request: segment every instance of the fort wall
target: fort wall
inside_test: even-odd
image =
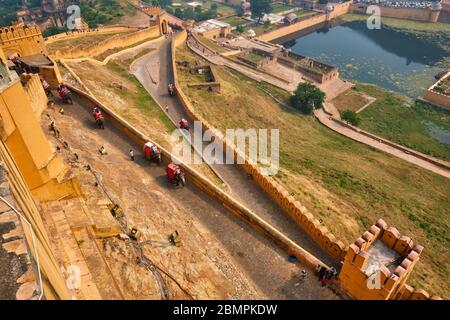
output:
[[[52,250],[41,216],[34,199],[17,164],[13,155],[4,142],[0,140],[0,159],[7,172],[7,178],[11,188],[17,206],[28,223],[21,217],[22,226],[26,226],[23,230],[27,243],[30,248],[36,248],[36,250],[30,249],[34,259],[39,261],[40,271],[42,274],[42,284],[44,296],[46,300],[60,299],[69,300],[71,297],[59,265]],[[29,222],[32,228],[27,227]]]
[[[447,74],[442,77],[442,78],[427,89],[423,96],[423,99],[439,107],[444,107],[442,108],[450,109],[450,96],[433,90],[438,85],[443,81],[446,80],[448,81],[448,78],[450,78],[450,70]]]
[[[203,130],[210,130],[215,138],[223,142],[225,150],[231,148],[235,156],[245,160],[245,164],[242,165],[244,171],[251,175],[254,180],[267,192],[269,196],[277,202],[316,243],[332,257],[339,262],[344,260],[348,254],[349,249],[345,247],[344,243],[338,239],[323,225],[298,201],[293,198],[284,187],[279,184],[272,178],[263,174],[257,166],[250,163],[242,152],[236,148],[234,144],[227,141],[223,135],[204,119],[196,113],[194,108],[180,88],[175,61],[176,48],[184,43],[187,39],[187,35],[184,31],[175,37],[172,43],[172,59],[174,74],[174,80],[177,95],[187,114],[193,119],[202,122],[203,126]],[[421,289],[413,288],[405,283],[408,276],[412,269],[411,267],[406,275],[401,269],[397,270],[400,275],[400,279],[396,282],[397,288],[395,295],[390,295],[388,299],[413,300],[442,299],[435,296],[431,297],[427,292]],[[368,293],[360,293],[368,299],[372,298],[375,299],[386,298],[374,292]],[[407,242],[399,236],[400,241],[397,242],[397,237],[392,238],[393,244],[397,249]],[[362,274],[358,272],[352,275],[353,279],[362,282]],[[363,237],[367,237],[367,243],[372,243],[366,232]],[[359,288],[364,292],[368,288]],[[420,245],[416,250],[421,251]],[[309,266],[314,266],[310,262]],[[388,231],[385,236],[387,239]],[[414,263],[418,262],[413,259]]]
[[[37,118],[40,119],[41,114],[47,107],[48,100],[40,80],[39,75],[35,74],[31,74],[25,84],[24,89],[27,94],[29,100],[31,104],[32,109]]]
[[[433,22],[437,22],[439,17],[440,11],[438,10],[433,10],[429,8],[396,8],[390,7],[380,6],[381,12],[381,17],[388,17],[404,19],[422,21]],[[351,5],[350,9],[351,13],[366,14],[369,4],[355,3]]]
[[[110,27],[103,27],[95,29],[91,29],[80,31],[75,31],[57,34],[49,37],[45,38],[45,45],[52,43],[60,41],[81,38],[95,35],[106,34],[119,33],[123,33],[133,31],[137,31],[140,29],[136,28],[123,26],[114,26]]]
[[[4,28],[0,28],[0,46],[7,56],[12,53],[16,53],[22,56],[26,56],[31,55],[36,53],[40,53],[47,54],[47,51],[42,34],[39,28],[35,26],[16,25],[10,27]]]
[[[39,78],[36,74],[31,78],[28,90],[24,88],[17,77],[10,79],[0,87],[0,137],[6,145],[13,156],[15,161],[29,188],[40,201],[54,200],[64,196],[70,196],[76,194],[75,180],[66,177],[68,170],[61,158],[51,147],[37,119],[36,114],[43,111],[45,98],[42,94]]]
[[[117,35],[110,38],[83,48],[79,48],[63,50],[58,50],[51,56],[55,59],[59,59],[66,58],[74,59],[84,57],[93,57],[99,55],[108,50],[119,48],[125,48],[133,45],[148,39],[159,37],[161,35],[160,30],[160,26],[156,25],[139,31],[123,35]]]
[[[347,2],[339,4],[334,4],[334,9],[332,12],[328,13],[319,14],[300,21],[291,25],[279,28],[259,36],[256,39],[269,42],[289,35],[300,31],[305,29],[325,22],[338,17],[349,12],[350,8],[351,2]]]

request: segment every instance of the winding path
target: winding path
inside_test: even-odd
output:
[[[228,192],[245,206],[250,208],[262,218],[274,226],[293,241],[319,259],[329,265],[333,265],[337,267],[336,262],[313,241],[279,205],[274,202],[260,186],[245,173],[241,166],[236,164],[230,165],[214,164],[210,165],[213,169],[229,187]],[[168,108],[168,116],[174,123],[178,123],[181,118],[186,118],[191,124],[193,121],[186,113],[179,100],[175,97],[168,96],[167,87],[169,83],[173,83],[173,73],[171,59],[171,40],[164,41],[152,44],[156,50],[142,57],[131,66],[131,71],[139,80],[151,95],[165,111],[166,105]],[[159,66],[159,80],[156,85],[152,80],[151,73],[157,74],[157,71],[147,69],[152,66]]]
[[[385,139],[373,137],[360,133],[363,130],[353,130],[342,124],[333,120],[323,109],[314,111],[315,116],[318,121],[330,129],[353,140],[354,140],[387,153],[425,169],[450,179],[450,163],[437,158],[420,153],[414,150],[403,147]],[[257,81],[265,81],[289,92],[293,92],[292,84],[287,84],[265,74],[260,73],[252,69],[244,67],[236,63],[233,63],[209,49],[205,47],[191,36],[188,40],[189,47],[196,53],[213,64],[221,65],[225,65],[240,72],[249,77]],[[335,110],[331,110],[334,117],[339,118]]]

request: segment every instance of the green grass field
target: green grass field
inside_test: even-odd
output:
[[[272,13],[278,13],[286,11],[294,8],[295,7],[287,4],[281,3],[277,3],[272,5]]]
[[[397,227],[402,234],[410,236],[426,248],[409,281],[413,285],[427,290],[432,294],[447,296],[449,289],[449,262],[450,190],[449,180],[399,159],[348,139],[321,125],[312,116],[304,116],[292,109],[282,107],[263,90],[269,91],[280,99],[287,100],[289,96],[287,92],[265,83],[258,83],[226,68],[218,68],[217,72],[221,81],[221,94],[197,90],[187,90],[189,79],[183,70],[178,70],[182,88],[199,113],[214,126],[221,130],[228,128],[274,128],[280,130],[280,170],[274,178],[285,186],[291,194],[305,206],[340,239],[349,245],[381,217],[390,225]],[[181,46],[177,51],[177,59],[192,61],[200,59]]]
[[[419,101],[414,101],[400,94],[388,91],[373,85],[367,84],[357,84],[355,89],[378,99],[359,114],[361,121],[359,127],[380,136],[416,150],[445,160],[450,161],[450,146],[440,142],[430,134],[430,127],[435,127],[450,134],[450,111],[440,109]]]

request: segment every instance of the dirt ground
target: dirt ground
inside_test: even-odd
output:
[[[199,221],[186,214],[183,207],[173,201],[173,197],[160,187],[160,178],[146,174],[147,166],[131,166],[126,151],[118,149],[114,143],[107,143],[98,136],[95,129],[87,124],[59,114],[56,110],[60,107],[50,107],[42,117],[42,125],[46,132],[49,120],[47,113],[55,120],[63,139],[69,143],[71,152],[62,147],[60,152],[67,163],[73,163],[73,153],[77,154],[80,160],[71,168],[80,181],[85,203],[97,220],[107,217],[99,217],[98,202],[105,200],[105,195],[100,188],[94,185],[95,181],[91,173],[85,170],[83,166],[88,162],[99,176],[109,195],[122,205],[128,218],[128,225],[138,228],[142,233],[143,251],[146,256],[150,257],[154,264],[169,273],[187,291],[196,299],[252,299],[264,297],[238,269],[233,260],[214,237]],[[130,243],[114,237],[97,241],[117,283],[126,299],[160,299],[160,293],[154,278],[144,267],[135,264],[137,253]],[[169,289],[171,299],[186,299],[186,296],[172,280],[164,276]],[[183,242],[181,247],[176,247],[168,243],[168,236],[177,229]],[[102,155],[97,151],[101,144],[108,150],[108,155]],[[56,145],[61,145],[49,133],[49,139]]]

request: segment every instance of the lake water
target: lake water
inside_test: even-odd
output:
[[[377,30],[369,30],[364,22],[350,22],[330,28],[323,27],[284,44],[285,47],[291,48],[293,52],[311,57],[323,62],[339,67],[341,78],[375,84],[384,88],[406,94],[412,97],[418,97],[432,83],[434,75],[443,69],[433,65],[450,54],[437,46],[392,30],[385,29]]]

